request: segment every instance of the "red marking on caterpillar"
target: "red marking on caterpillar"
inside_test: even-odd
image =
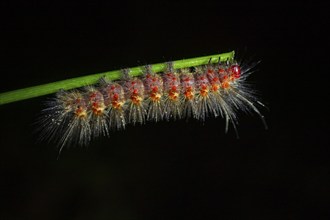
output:
[[[185,69],[174,70],[172,63],[167,63],[167,69],[162,73],[154,73],[150,65],[146,65],[143,77],[130,77],[128,69],[123,70],[123,79],[116,81],[108,81],[102,78],[98,84],[78,90],[64,91],[59,91],[54,98],[47,102],[47,106],[43,111],[39,121],[41,134],[41,139],[52,140],[58,143],[61,151],[64,146],[73,145],[88,145],[91,140],[99,136],[108,136],[111,131],[125,129],[127,124],[142,124],[146,121],[175,120],[183,118],[188,119],[193,118],[204,122],[209,117],[222,117],[226,120],[225,132],[231,124],[237,134],[238,116],[239,111],[258,114],[267,129],[264,117],[256,106],[264,106],[257,98],[254,90],[250,88],[246,80],[257,63],[246,65],[233,61],[227,61],[195,67],[194,70],[185,68]]]
[[[109,127],[107,121],[107,119],[108,115],[106,111],[106,107],[103,94],[97,89],[93,87],[87,87],[86,92],[86,99],[88,107],[88,120],[90,120],[90,123],[93,134],[94,137],[98,137],[100,135],[109,135]]]
[[[123,86],[125,94],[125,96],[127,104],[127,118],[128,122],[133,124],[134,125],[137,123],[142,124],[145,122],[146,112],[144,100],[145,96],[145,91],[144,86],[142,80],[136,77],[130,78],[128,75],[128,70],[125,70],[125,81],[123,82]]]
[[[208,77],[209,70],[205,71],[204,69],[198,68],[196,70],[195,79],[196,97],[197,109],[196,118],[203,121],[208,117],[210,113],[214,116],[217,117],[218,115],[217,111],[218,112],[214,96],[214,93],[210,90],[212,90],[212,86]]]
[[[195,100],[196,92],[194,74],[188,69],[182,69],[180,74],[181,78],[181,89],[183,96],[183,102],[182,106],[183,110],[182,115],[183,113],[183,117],[188,118],[192,117],[197,118],[197,108]]]
[[[106,113],[108,116],[108,126],[110,130],[120,130],[125,128],[126,122],[125,115],[125,111],[127,106],[125,105],[126,101],[125,94],[123,87],[119,84],[114,82],[109,82],[105,80],[102,78],[100,82],[100,90],[103,95],[106,108],[105,109]]]
[[[163,83],[164,87],[163,91],[164,91],[163,97],[164,101],[164,117],[168,120],[172,118],[175,120],[181,118],[182,111],[181,108],[182,102],[182,98],[181,87],[180,78],[177,72],[173,68],[172,63],[168,63],[168,68],[163,75]]]
[[[151,67],[149,64],[147,67],[146,65],[146,73],[143,81],[144,81],[146,99],[145,102],[147,106],[147,120],[152,120],[157,122],[158,121],[163,119],[164,112],[164,108],[163,91],[164,86],[163,84],[163,80],[160,75],[158,75],[152,72]]]

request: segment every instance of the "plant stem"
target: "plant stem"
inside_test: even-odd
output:
[[[110,71],[83,76],[64,80],[35,86],[2,93],[0,95],[0,105],[45,95],[57,92],[61,89],[68,90],[89,85],[97,83],[101,77],[111,80],[116,80],[122,78],[122,70],[116,70],[114,71]],[[178,69],[197,66],[207,64],[210,62],[213,63],[219,62],[219,57],[221,61],[229,60],[234,58],[234,51],[231,52],[188,59],[173,61],[173,68]],[[139,66],[131,68],[129,74],[132,76],[137,76],[142,75],[144,70],[144,66]],[[166,63],[160,63],[156,64],[152,64],[152,69],[155,73],[165,71],[167,67]]]

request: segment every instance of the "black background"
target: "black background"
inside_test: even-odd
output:
[[[58,161],[55,144],[36,143],[38,135],[34,133],[34,123],[47,96],[0,106],[1,119],[0,176],[0,219],[239,219],[328,219],[330,197],[329,134],[329,125],[327,106],[328,93],[327,86],[328,64],[325,33],[329,27],[329,9],[327,5],[304,5],[300,3],[270,3],[264,4],[213,2],[207,1],[196,3],[118,3],[99,4],[95,3],[40,3],[31,1],[20,3],[1,3],[1,92],[97,72],[236,50],[237,54],[263,61],[251,78],[262,95],[262,99],[269,109],[263,109],[269,128],[266,132],[258,118],[241,114],[239,129],[240,139],[236,139],[234,132],[224,133],[224,121],[220,119],[209,119],[203,124],[193,120],[172,122],[148,123],[143,126],[130,126],[124,131],[112,133],[111,138],[103,138],[93,141],[88,148],[66,148]]]

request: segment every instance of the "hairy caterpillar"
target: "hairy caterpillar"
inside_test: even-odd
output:
[[[151,64],[144,67],[144,74],[140,77],[129,76],[130,69],[124,69],[120,80],[112,81],[101,78],[98,84],[68,91],[61,90],[50,100],[46,103],[47,107],[43,110],[38,123],[41,125],[41,139],[53,140],[57,143],[61,151],[63,147],[75,144],[84,146],[89,144],[91,140],[99,136],[109,136],[111,131],[125,129],[127,124],[143,124],[147,121],[153,121],[187,119],[193,118],[202,121],[209,117],[221,117],[225,119],[225,132],[231,124],[236,133],[238,122],[237,113],[241,111],[258,115],[267,129],[264,117],[260,112],[256,105],[264,106],[257,98],[254,91],[250,89],[246,80],[258,63],[244,65],[232,59],[211,64],[211,58],[208,64],[188,68],[174,69],[172,62],[166,63],[167,67],[162,73],[153,73]]]

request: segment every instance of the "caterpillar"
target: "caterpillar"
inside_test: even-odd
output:
[[[171,121],[183,119],[195,119],[203,122],[208,118],[222,117],[225,121],[225,133],[231,124],[238,137],[237,127],[238,123],[238,113],[241,111],[245,113],[258,115],[265,127],[267,127],[264,117],[257,106],[265,106],[259,100],[254,89],[250,87],[247,79],[253,72],[258,62],[245,64],[232,59],[228,59],[223,61],[219,58],[218,62],[212,63],[210,58],[209,63],[188,68],[173,68],[173,62],[166,63],[166,68],[161,72],[154,73],[152,65],[144,66],[142,76],[132,76],[129,69],[122,69],[120,80],[111,80],[101,77],[96,85],[91,85],[76,89],[58,91],[53,98],[45,102],[46,106],[42,111],[38,121],[41,140],[47,140],[56,142],[61,152],[64,146],[77,145],[86,146],[94,139],[100,136],[110,136],[112,131],[125,129],[128,124],[136,125],[143,124],[147,121],[157,122],[162,120]]]

